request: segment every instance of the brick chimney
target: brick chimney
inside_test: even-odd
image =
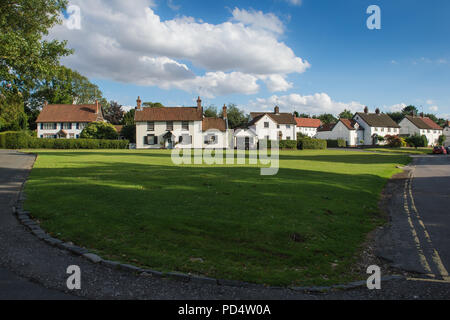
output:
[[[366,106],[364,109],[364,113],[367,114],[369,113],[369,108]]]
[[[141,102],[140,96],[139,96],[136,102],[137,102],[137,108],[135,109],[140,110],[141,110],[141,106],[142,100]]]
[[[377,107],[376,111],[375,111],[377,115],[380,115],[380,109],[378,108]]]
[[[279,114],[280,112],[280,110],[278,106],[276,106],[274,110],[275,115],[276,114]]]
[[[228,115],[227,117],[227,107],[225,104],[223,107],[223,119],[227,119]]]
[[[198,109],[202,108],[202,101],[199,95],[197,102],[197,107]]]
[[[422,111],[420,114],[421,118],[424,118],[424,113]]]
[[[100,112],[99,108],[99,104],[98,100],[95,100],[96,110],[96,114],[99,114]]]

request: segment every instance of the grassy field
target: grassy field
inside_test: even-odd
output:
[[[261,176],[257,167],[247,165],[235,166],[173,166],[168,151],[32,151],[39,155],[26,187],[27,200],[25,207],[42,222],[42,227],[57,237],[91,249],[104,257],[162,271],[175,271],[203,275],[217,278],[238,280],[275,285],[321,285],[349,281],[358,277],[352,270],[361,245],[369,232],[382,222],[377,204],[381,192],[388,178],[400,171],[396,166],[408,163],[410,158],[406,155],[339,151],[287,151],[280,154],[280,170],[277,176]]]
[[[418,155],[425,154],[432,154],[433,150],[432,148],[390,148],[386,147],[384,148],[373,148],[363,149],[366,151],[384,152],[389,153],[393,153],[412,154],[420,154]]]

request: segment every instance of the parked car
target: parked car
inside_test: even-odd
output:
[[[450,155],[450,146],[447,146],[446,149],[448,155]]]
[[[447,154],[447,151],[445,147],[434,147],[433,152],[433,154]]]

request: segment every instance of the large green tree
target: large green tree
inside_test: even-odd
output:
[[[65,41],[61,42],[56,40],[50,41],[42,39],[48,34],[49,29],[60,22],[61,11],[66,9],[67,0],[0,0],[0,90],[3,94],[6,91],[21,92],[26,100],[29,92],[35,88],[39,81],[54,73],[55,69],[59,66],[59,59],[71,53],[71,50],[67,49]]]
[[[339,118],[342,119],[353,119],[353,113],[349,110],[345,109],[344,111],[339,114]]]
[[[336,123],[338,120],[334,115],[330,114],[322,114],[317,117],[317,119],[320,119],[324,125],[325,124]]]
[[[20,93],[16,94],[9,92],[4,94],[0,94],[0,131],[18,131],[22,130],[27,129],[27,116],[25,112],[24,107],[23,100]]]
[[[227,113],[229,125],[230,129],[234,129],[247,124],[248,122],[248,116],[234,104],[229,104],[227,108]]]
[[[217,107],[216,107],[212,105],[205,109],[204,110],[204,116],[210,118],[217,118],[218,116],[218,112]]]

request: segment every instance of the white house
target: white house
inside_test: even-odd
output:
[[[175,148],[190,149],[213,148],[229,148],[232,140],[232,135],[233,131],[228,129],[227,108],[224,106],[222,118],[204,118],[203,113],[202,102],[199,96],[196,107],[176,107],[154,108],[143,108],[141,105],[142,101],[138,97],[135,115],[136,129],[136,147],[139,149],[159,149],[164,148],[171,149]]]
[[[358,146],[363,144],[362,142],[364,139],[364,128],[358,124],[355,120],[344,119],[340,119],[337,123],[333,124],[324,125],[319,128],[315,138],[327,140],[335,140],[342,139],[346,141],[348,147],[353,147]]]
[[[250,114],[250,121],[247,127],[257,133],[258,140],[266,139],[267,140],[296,140],[296,134],[297,130],[296,127],[297,123],[296,123],[294,115],[289,113],[280,113],[278,105],[274,110],[274,113],[270,113],[260,112]]]
[[[400,123],[400,134],[405,136],[420,135],[424,135],[427,137],[429,145],[432,146],[438,145],[439,137],[443,135],[444,129],[441,127],[428,117],[424,117],[423,114],[420,116],[411,116],[407,115]]]
[[[364,145],[370,145],[383,144],[378,141],[378,137],[385,137],[389,135],[400,135],[400,126],[386,114],[381,113],[377,108],[375,113],[369,113],[368,107],[366,107],[363,113],[356,113],[353,119],[360,127],[360,128],[364,130],[364,134],[361,139]]]
[[[92,105],[49,105],[45,104],[36,121],[37,125],[37,138],[74,139],[78,139],[84,128],[91,122],[102,122],[104,121],[102,109],[97,100],[96,103]]]
[[[446,124],[443,129],[443,133],[446,137],[445,145],[448,146],[450,146],[450,121],[447,121]]]
[[[234,140],[233,145],[239,149],[240,150],[253,150],[257,149],[258,145],[258,137],[257,133],[253,129],[243,128],[239,128],[234,131]]]
[[[322,125],[322,124],[321,120],[317,119],[307,118],[295,118],[297,131],[296,129],[296,137],[298,132],[299,133],[300,133],[310,137],[313,138],[315,137],[318,131],[318,130]]]

